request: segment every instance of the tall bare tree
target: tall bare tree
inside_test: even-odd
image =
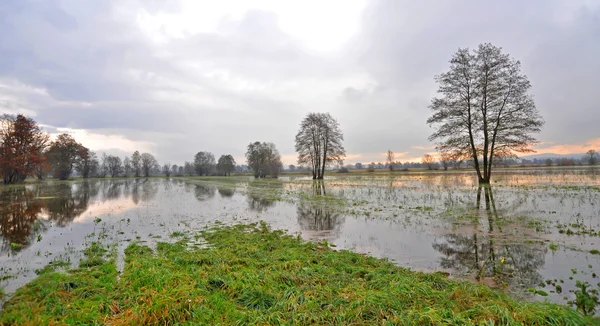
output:
[[[296,136],[296,143],[295,148],[298,155],[298,164],[309,164],[312,168],[313,179],[323,179],[326,165],[336,164],[345,157],[345,150],[343,146],[343,135],[336,120],[328,113],[309,113],[301,123],[299,131]]]
[[[80,158],[75,166],[76,171],[80,173],[83,178],[87,178],[93,175],[97,172],[98,166],[98,160],[95,153],[91,151],[87,148],[82,146],[79,153]]]
[[[428,154],[425,154],[422,158],[422,164],[425,165],[428,170],[433,170],[435,167],[435,161],[432,155]]]
[[[114,178],[118,176],[122,173],[123,168],[121,159],[117,156],[109,155],[106,159],[107,166],[108,170],[108,172],[112,178]]]
[[[132,154],[131,161],[132,169],[135,177],[139,177],[141,174],[142,169],[141,156],[139,152],[140,151],[136,151]]]
[[[468,48],[458,50],[450,61],[450,70],[434,77],[439,86],[439,97],[433,98],[430,108],[434,113],[426,122],[437,130],[430,136],[430,140],[436,140],[438,150],[446,152],[452,152],[459,156],[469,156],[473,162],[480,184],[488,184],[491,178],[493,161],[496,156],[515,157],[517,153],[532,152],[531,145],[537,142],[532,134],[540,131],[544,123],[529,92],[531,85],[527,77],[521,73],[521,64],[492,44],[485,43],[471,53]]]
[[[149,153],[142,153],[140,157],[141,167],[144,177],[149,177],[151,172],[154,170],[158,170],[159,169],[159,165],[157,161],[153,155]]]
[[[170,177],[171,173],[171,170],[170,163],[167,163],[163,165],[162,170],[163,174],[167,177]]]
[[[195,170],[194,165],[193,163],[186,161],[184,164],[184,170],[185,174],[189,175],[189,176],[193,175]]]
[[[129,157],[125,157],[123,161],[123,173],[125,177],[128,177],[131,173],[133,168],[132,167],[131,160]]]
[[[587,153],[586,151],[585,158],[586,158],[589,165],[595,165],[597,164],[599,155],[597,151],[592,149],[590,149]]]
[[[454,163],[454,157],[451,153],[447,152],[440,152],[440,163],[444,170],[445,171],[447,171],[449,167],[453,165]]]
[[[387,151],[387,155],[386,164],[387,164],[390,171],[393,171],[394,167],[394,160],[395,156],[393,152],[390,150]]]

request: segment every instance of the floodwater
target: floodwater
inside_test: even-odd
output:
[[[517,296],[566,303],[574,298],[575,281],[588,282],[595,288],[600,285],[595,273],[600,265],[600,255],[595,254],[600,247],[600,179],[594,169],[515,170],[496,175],[492,187],[479,189],[472,173],[397,174],[369,176],[337,175],[320,182],[301,177],[281,178],[277,180],[256,180],[244,177],[218,178],[170,178],[99,180],[36,184],[0,188],[0,287],[9,294],[35,277],[37,270],[56,260],[69,261],[75,267],[87,242],[99,240],[117,244],[120,252],[132,241],[143,241],[150,245],[160,241],[175,241],[170,235],[176,232],[193,232],[216,222],[229,224],[265,221],[274,228],[285,229],[312,241],[326,241],[340,249],[347,249],[389,259],[401,266],[424,271],[444,271],[454,278],[464,278],[505,289]],[[529,289],[540,289],[548,293],[548,297],[531,294]]]

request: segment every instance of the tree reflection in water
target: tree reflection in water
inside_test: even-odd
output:
[[[48,229],[50,222],[59,227],[63,227],[71,223],[76,218],[82,215],[95,200],[114,200],[131,195],[132,200],[136,204],[142,201],[148,201],[155,197],[158,191],[157,183],[144,179],[122,181],[116,180],[99,181],[95,180],[72,183],[62,183],[8,188],[0,190],[0,253],[13,249],[22,248],[35,241],[36,235]]]
[[[46,228],[44,221],[40,221],[37,225],[38,217],[45,205],[42,199],[36,199],[36,191],[24,188],[18,188],[10,189],[0,192],[0,233],[1,237],[0,252],[5,252],[11,248],[11,243],[22,245],[30,243],[36,230],[40,231]]]
[[[197,184],[196,186],[195,184],[195,197],[200,201],[204,201],[210,199],[214,197],[216,192],[216,188],[212,186],[204,185]]]
[[[338,233],[341,226],[345,220],[341,214],[334,210],[327,207],[325,203],[318,203],[302,202],[297,207],[297,217],[300,228],[304,231],[319,232],[320,234],[315,236],[323,238],[325,234],[329,238]],[[313,196],[325,196],[326,194],[325,183],[321,180],[314,180],[312,187]],[[326,230],[327,234],[323,233]]]
[[[222,187],[217,189],[219,193],[222,198],[231,198],[235,193],[235,189],[231,188],[224,188]]]
[[[521,287],[534,286],[542,281],[542,277],[538,271],[545,264],[545,255],[548,249],[543,244],[535,243],[526,243],[505,237],[499,224],[498,212],[491,187],[479,187],[477,194],[474,214],[483,218],[482,222],[487,224],[483,228],[479,219],[474,220],[470,231],[444,235],[439,243],[436,239],[432,247],[443,254],[440,263],[443,268],[453,269],[460,274],[471,276],[478,280],[493,280],[499,285],[504,284],[508,285],[517,284]],[[482,209],[482,194],[485,206]]]

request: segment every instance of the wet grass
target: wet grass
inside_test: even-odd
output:
[[[79,267],[66,273],[48,272],[18,290],[5,305],[0,317],[0,324],[45,324],[169,325],[180,324],[346,324],[365,325],[382,324],[467,325],[471,324],[530,325],[590,325],[598,322],[564,306],[547,303],[520,302],[499,291],[478,284],[449,280],[443,274],[427,274],[400,268],[387,261],[346,251],[334,251],[325,243],[310,243],[260,224],[212,228],[195,235],[185,236],[174,243],[158,243],[154,250],[138,243],[132,243],[125,250],[125,268],[118,279],[114,251],[96,242],[88,246]],[[201,248],[192,248],[188,245],[190,238],[203,239],[207,244]]]

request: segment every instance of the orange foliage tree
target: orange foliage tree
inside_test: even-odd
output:
[[[4,115],[0,118],[0,173],[2,176],[4,184],[8,184],[22,182],[29,176],[37,175],[39,171],[43,171],[46,163],[46,157],[44,154],[49,142],[49,135],[43,131],[37,123],[32,119],[20,114],[16,116]]]

